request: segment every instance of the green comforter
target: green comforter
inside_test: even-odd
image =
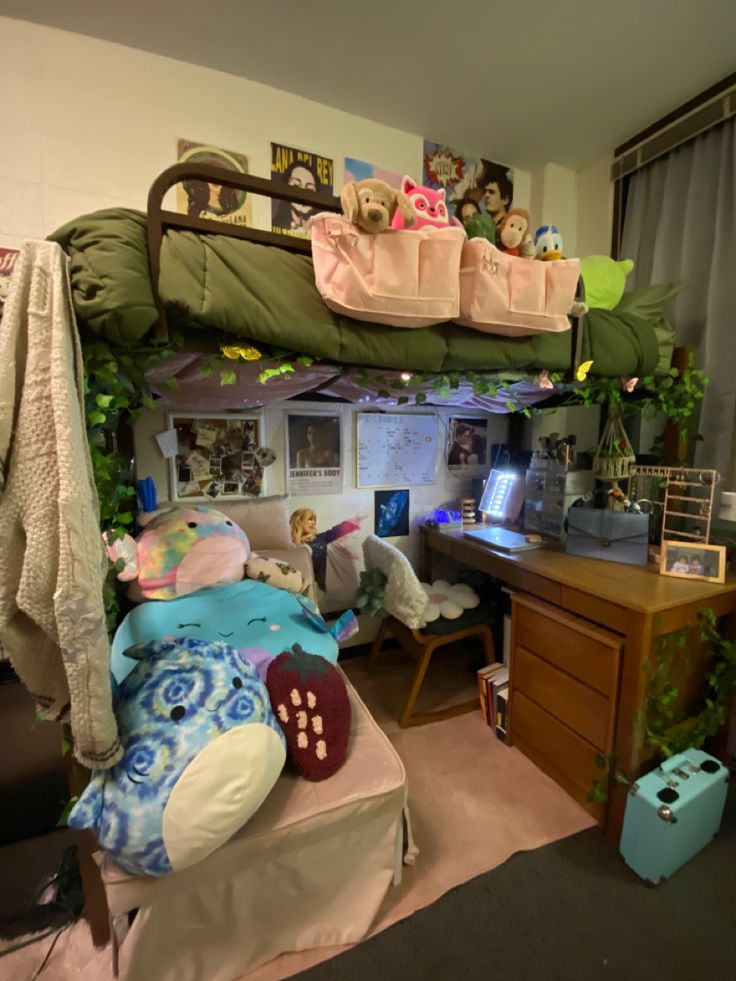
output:
[[[570,360],[570,334],[537,335],[526,338],[497,337],[449,323],[418,329],[393,328],[355,321],[330,312],[315,289],[311,262],[307,257],[222,236],[201,236],[193,232],[171,231],[165,235],[162,249],[160,293],[172,321],[206,331],[221,330],[256,343],[285,348],[332,362],[432,372],[466,369],[485,370],[566,370]],[[111,208],[76,219],[50,236],[70,255],[73,302],[78,319],[115,343],[130,345],[150,333],[157,318],[148,266],[146,222],[142,212]],[[586,316],[582,359],[594,361],[592,373],[611,376],[646,375],[668,364],[672,346],[660,317],[595,310]]]

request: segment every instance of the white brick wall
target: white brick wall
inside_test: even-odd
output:
[[[252,173],[269,177],[271,139],[327,154],[335,160],[335,187],[341,187],[344,156],[368,160],[395,171],[420,175],[423,137],[381,125],[242,78],[63,31],[0,17],[0,91],[2,99],[0,134],[0,246],[18,247],[24,237],[42,237],[84,212],[117,205],[144,209],[148,188],[156,175],[176,160],[176,140],[180,137],[213,143],[249,155]],[[515,203],[528,207],[531,181],[527,171],[515,171]],[[269,226],[269,205],[265,199],[254,199],[254,223]]]

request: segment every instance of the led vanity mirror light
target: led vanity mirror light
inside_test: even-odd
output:
[[[515,498],[518,496],[513,493],[520,475],[513,471],[492,470],[489,475],[479,505],[479,510],[488,515],[491,519],[496,521],[513,520],[518,512]]]

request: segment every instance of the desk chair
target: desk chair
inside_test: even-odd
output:
[[[369,654],[369,666],[374,667],[387,635],[392,634],[403,649],[417,659],[417,667],[409,694],[399,719],[399,726],[405,727],[443,720],[478,709],[479,705],[477,698],[446,708],[429,712],[413,712],[432,656],[437,649],[467,638],[476,637],[481,640],[486,663],[495,661],[493,636],[488,625],[483,623],[465,624],[466,616],[461,616],[457,622],[457,629],[447,633],[432,633],[422,615],[427,605],[427,596],[409,561],[401,551],[381,538],[370,536],[363,543],[366,570],[378,569],[386,578],[383,606],[388,614],[383,620]]]

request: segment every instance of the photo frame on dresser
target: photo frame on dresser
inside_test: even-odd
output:
[[[176,431],[177,452],[170,460],[170,486],[171,500],[179,502],[211,502],[222,499],[237,500],[263,496],[264,491],[265,469],[259,462],[256,451],[265,441],[263,414],[259,412],[216,414],[197,411],[190,412],[178,411],[167,414],[168,429]]]
[[[718,583],[724,583],[726,572],[726,547],[690,541],[662,541],[660,567],[660,574],[672,577]]]

